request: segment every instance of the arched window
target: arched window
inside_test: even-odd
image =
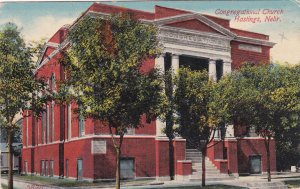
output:
[[[56,89],[56,82],[55,75],[56,74],[52,73],[50,79],[50,86],[49,86],[51,91],[53,92],[54,91],[55,93]]]

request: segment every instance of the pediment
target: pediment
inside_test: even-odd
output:
[[[180,15],[159,19],[155,20],[155,23],[159,26],[177,27],[179,28],[203,32],[208,32],[217,34],[221,34],[232,38],[236,37],[236,34],[235,34],[226,28],[206,17],[200,14],[196,13],[190,13],[188,14]]]
[[[211,27],[197,19],[193,18],[194,19],[183,20],[185,21],[179,21],[171,23],[166,24],[165,26],[175,27],[185,29],[198,31],[202,32],[206,32],[219,34],[224,35],[224,34],[218,31],[212,27]]]

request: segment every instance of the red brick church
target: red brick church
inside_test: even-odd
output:
[[[156,67],[163,71],[172,68],[176,69],[182,66],[189,66],[193,69],[205,69],[209,71],[209,76],[216,80],[226,74],[238,68],[244,61],[269,63],[270,57],[270,49],[275,44],[269,41],[269,36],[262,34],[236,29],[230,27],[230,20],[193,12],[158,6],[154,6],[154,12],[147,12],[103,4],[93,3],[73,24],[86,16],[103,16],[125,12],[129,12],[136,18],[146,23],[153,23],[159,27],[159,38],[164,47],[164,52],[162,56],[146,61],[143,68],[146,71]],[[40,176],[60,177],[73,179],[94,181],[115,179],[115,153],[108,130],[99,123],[90,119],[86,119],[73,113],[76,104],[61,105],[49,102],[40,120],[36,120],[29,116],[23,119],[23,129],[22,170],[23,174],[32,174]],[[122,149],[121,170],[121,177],[131,179],[154,178],[162,180],[169,179],[169,170],[168,139],[162,132],[165,123],[158,119],[149,124],[145,122],[145,127],[131,130],[125,135]],[[263,139],[255,134],[252,130],[235,129],[234,125],[228,125],[225,135],[223,142],[217,133],[212,145],[209,149],[207,157],[207,173],[225,176],[244,174],[258,174],[266,172],[266,154]],[[61,55],[59,51],[68,45],[66,38],[70,26],[62,26],[46,43],[43,54],[37,62],[36,77],[48,78],[49,88],[56,90],[56,83],[64,77],[63,67],[56,63]],[[174,162],[176,179],[197,179],[201,174],[200,162],[201,158],[200,153],[192,149],[186,149],[186,140],[182,138],[175,138],[174,145],[175,162]],[[271,171],[275,171],[276,167],[275,146],[275,141],[271,141]]]

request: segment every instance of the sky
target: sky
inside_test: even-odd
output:
[[[300,64],[300,0],[275,0],[255,1],[249,0],[239,1],[233,0],[213,1],[157,1],[114,1],[101,1],[103,3],[153,12],[154,10],[154,5],[158,5],[188,10],[220,17],[230,19],[230,26],[236,28],[266,34],[270,36],[270,41],[277,43],[271,50],[271,60],[275,62],[294,64]],[[21,29],[22,34],[26,41],[38,41],[43,38],[48,39],[61,27],[66,24],[70,24],[84,12],[94,2],[77,2],[73,1],[65,2],[42,2],[2,1],[0,0],[0,26],[7,22],[15,22]],[[236,14],[230,14],[226,15],[224,11],[231,11],[233,10],[240,11],[247,10],[258,14],[240,14],[238,18]],[[252,20],[260,18],[260,22]],[[274,19],[271,22],[270,18]]]

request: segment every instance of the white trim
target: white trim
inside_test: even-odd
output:
[[[69,143],[75,141],[83,140],[88,139],[111,139],[111,135],[107,134],[99,135],[91,134],[80,137],[74,137],[67,141],[68,140],[62,141],[54,141],[53,143],[43,144],[39,144],[38,146],[24,147],[23,148],[23,149],[27,149],[33,147],[39,147],[43,146],[52,145],[63,143]],[[166,137],[158,137],[154,135],[124,135],[124,139],[139,139],[137,138],[144,139],[154,139],[158,141],[166,141],[170,140]],[[180,137],[176,137],[173,141],[181,141],[183,142],[187,140],[185,139]],[[115,135],[114,136],[115,138],[119,138],[121,136]]]
[[[229,52],[221,53],[223,52],[209,50],[196,48],[180,45],[168,44],[164,44],[165,47],[164,52],[168,52],[182,55],[182,54],[187,55],[209,59],[208,58],[219,60],[227,61],[231,60],[231,53]]]
[[[154,140],[159,141],[169,141],[169,138],[165,136],[159,136],[154,138],[156,139]],[[186,141],[186,139],[179,137],[177,137],[172,140],[174,141]]]
[[[237,35],[226,28],[220,25],[204,16],[198,13],[189,13],[187,14],[183,14],[170,17],[163,18],[156,20],[155,19],[155,24],[160,25],[168,24],[169,23],[184,21],[191,19],[196,19],[219,32],[227,36],[234,37],[238,36]]]
[[[186,163],[192,163],[192,160],[177,160],[177,162]]]
[[[240,137],[236,138],[239,140],[243,140],[243,139],[247,140],[251,140],[264,139],[264,138],[260,136],[255,136],[257,137]],[[274,140],[274,138],[271,138],[271,140]]]
[[[34,75],[39,69],[53,58],[56,54],[60,52],[60,50],[64,49],[69,43],[69,40],[65,39],[58,47],[57,49],[53,51],[50,55],[39,64],[36,65],[38,65],[36,69],[32,72],[34,72]],[[42,55],[41,57],[43,57]]]
[[[237,36],[234,40],[235,41],[247,43],[258,45],[269,46],[269,47],[273,47],[276,43],[260,39],[253,38],[241,36]]]

